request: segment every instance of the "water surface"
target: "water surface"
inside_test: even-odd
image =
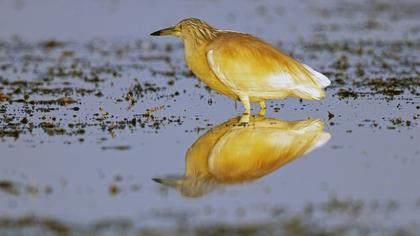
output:
[[[156,233],[188,235],[214,233],[231,235],[235,233],[270,234],[285,233],[299,235],[322,233],[334,235],[363,233],[377,235],[418,232],[420,220],[420,191],[416,180],[420,178],[419,120],[420,116],[419,83],[419,4],[415,1],[375,3],[370,1],[252,2],[244,2],[239,12],[237,5],[229,1],[133,2],[104,1],[49,2],[5,1],[0,4],[0,92],[5,95],[0,104],[0,232],[7,234],[83,233],[138,234]],[[191,74],[184,64],[182,45],[175,39],[149,38],[148,33],[173,24],[184,17],[191,16],[191,12],[216,26],[257,34],[302,61],[327,75],[333,82],[323,101],[277,100],[268,102],[266,118],[283,122],[284,127],[274,133],[278,140],[292,140],[293,135],[302,135],[305,125],[286,130],[294,122],[316,120],[331,138],[311,151],[300,149],[293,160],[271,163],[268,168],[253,177],[222,183],[226,178],[217,176],[217,187],[193,197],[175,188],[160,184],[152,179],[182,178],[188,161],[187,151],[215,128],[234,136],[230,141],[237,147],[243,143],[236,137],[259,134],[251,127],[236,127],[233,122],[242,111],[242,106],[208,89]],[[303,137],[282,145],[281,150],[295,147],[310,139]],[[259,107],[253,106],[255,115]],[[244,151],[251,158],[257,157]],[[226,127],[225,121],[233,123]]]

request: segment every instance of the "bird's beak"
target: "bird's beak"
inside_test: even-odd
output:
[[[152,36],[158,36],[171,35],[175,35],[177,33],[177,29],[176,31],[175,27],[171,27],[163,29],[157,31],[150,34]]]
[[[182,179],[180,178],[152,178],[152,180],[165,186],[176,188],[182,181]]]

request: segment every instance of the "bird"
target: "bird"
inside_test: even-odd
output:
[[[241,118],[241,123],[248,123],[251,112],[250,102],[257,102],[260,106],[260,115],[264,115],[266,110],[265,100],[274,99],[283,99],[289,96],[307,100],[319,100],[325,96],[324,88],[330,85],[330,80],[323,74],[300,62],[261,39],[250,34],[240,32],[218,29],[197,18],[188,18],[178,22],[175,26],[159,30],[150,34],[152,36],[174,36],[180,38],[184,44],[185,62],[195,76],[212,89],[236,101],[238,100],[244,105],[244,112]]]
[[[310,118],[296,121],[290,121],[260,116],[250,116],[250,126],[240,126],[240,116],[230,119],[211,129],[196,140],[188,150],[185,156],[185,174],[181,176],[174,176],[162,178],[152,178],[156,182],[177,189],[184,197],[201,197],[222,186],[251,182],[273,172],[296,159],[327,143],[332,135],[324,131],[324,122],[319,119]]]

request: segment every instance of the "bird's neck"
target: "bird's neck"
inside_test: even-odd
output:
[[[189,47],[195,49],[206,46],[217,37],[220,32],[220,31],[214,28],[206,27],[207,28],[203,27],[195,30],[192,30],[187,34],[183,40],[186,47],[188,46]]]
[[[202,67],[200,66],[203,62],[203,61],[206,57],[205,53],[208,43],[204,42],[197,42],[192,40],[184,39],[184,47],[185,59],[186,63],[191,70],[193,71],[196,76],[200,77],[202,73],[200,72]]]
[[[193,57],[198,56],[199,52],[203,51],[203,50],[208,44],[207,42],[203,41],[188,40],[184,40],[185,55],[188,57]]]
[[[184,38],[183,38],[185,50],[185,54],[187,58],[191,58],[200,57],[202,56],[201,53],[206,51],[205,48],[218,36],[220,32],[218,30],[212,29],[208,29],[204,30],[196,31],[194,32],[196,33],[188,35]]]

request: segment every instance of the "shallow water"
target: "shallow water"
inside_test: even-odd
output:
[[[0,13],[4,27],[0,27],[0,92],[5,95],[0,104],[0,231],[6,234],[102,234],[195,234],[212,233],[216,235],[284,233],[298,235],[321,233],[334,235],[369,234],[374,235],[415,234],[420,228],[420,190],[416,181],[420,176],[419,121],[420,117],[419,74],[419,4],[414,1],[395,3],[314,1],[300,3],[267,1],[244,4],[239,12],[231,1],[183,1],[178,5],[171,2],[90,2],[77,4],[44,2],[37,5],[29,2],[12,1],[0,3]],[[184,64],[182,46],[176,39],[150,38],[147,33],[174,23],[188,14],[191,10],[214,25],[257,34],[325,74],[333,81],[323,101],[276,100],[268,103],[266,117],[285,124],[306,119],[320,119],[331,137],[325,144],[288,163],[263,172],[262,177],[227,183],[219,176],[216,187],[194,198],[184,196],[186,189],[166,187],[152,180],[157,178],[180,177],[184,174],[187,150],[221,124],[240,115],[242,106],[208,89],[191,74]],[[227,134],[239,135],[233,129],[243,129],[246,135],[256,135],[250,130],[258,127],[239,127],[232,125]],[[275,135],[287,137],[303,131],[280,128]],[[180,11],[157,14],[157,9],[176,9]],[[47,3],[51,14],[42,16]],[[217,8],[221,17],[207,12]],[[92,9],[91,16],[81,10]],[[54,15],[58,22],[47,21]],[[298,146],[291,141],[290,150]],[[287,156],[278,154],[281,161]]]

